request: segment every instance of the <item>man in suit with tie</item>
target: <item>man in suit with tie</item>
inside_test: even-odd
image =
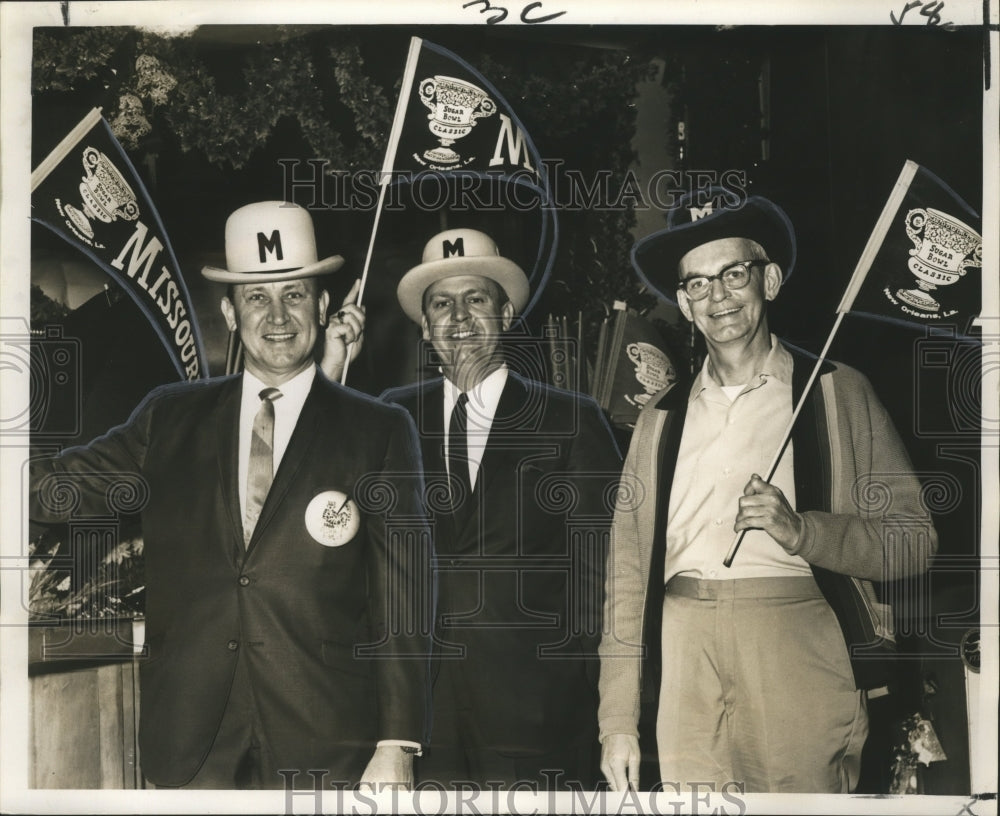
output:
[[[314,785],[314,770],[327,772],[322,784],[412,783],[412,756],[426,740],[429,702],[430,544],[423,512],[419,447],[408,414],[346,389],[317,374],[312,351],[327,320],[328,293],[320,290],[317,277],[336,271],[344,261],[339,256],[318,260],[311,218],[304,209],[282,202],[261,202],[236,210],[226,223],[226,269],[205,267],[204,276],[230,285],[221,305],[228,328],[241,336],[246,368],[241,375],[166,386],[152,391],[127,422],[87,445],[32,464],[32,517],[44,521],[58,521],[73,513],[106,514],[105,493],[118,475],[138,476],[148,495],[142,514],[146,579],[146,657],[141,663],[140,756],[145,777],[159,787],[228,788],[284,788],[288,771],[300,771],[297,787]],[[358,307],[346,307],[327,334],[331,358],[344,359],[364,320]],[[66,486],[78,494],[75,507],[57,504]]]
[[[418,423],[433,518],[439,592],[435,632],[434,709],[431,745],[418,767],[419,779],[448,785],[463,782],[485,787],[524,785],[545,789],[563,788],[574,782],[591,789],[596,782],[596,651],[600,636],[606,539],[620,468],[620,455],[601,411],[590,398],[525,379],[507,368],[500,340],[528,299],[529,284],[521,268],[500,253],[490,237],[475,230],[455,229],[438,234],[427,243],[421,264],[408,271],[397,288],[399,303],[433,347],[444,376],[384,393],[382,399],[405,407]]]

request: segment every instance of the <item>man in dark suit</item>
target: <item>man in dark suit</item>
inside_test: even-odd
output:
[[[146,659],[141,662],[140,757],[145,777],[158,786],[208,788],[281,788],[286,780],[278,771],[327,770],[324,783],[412,783],[412,755],[425,740],[429,703],[430,541],[422,513],[422,481],[417,440],[409,415],[330,382],[317,372],[312,353],[325,321],[329,297],[315,278],[340,268],[342,257],[317,260],[311,217],[304,209],[281,202],[264,202],[237,209],[226,226],[227,269],[205,267],[205,277],[231,285],[221,307],[230,330],[240,334],[246,360],[243,375],[168,386],[153,391],[125,423],[87,445],[32,464],[32,516],[52,522],[74,513],[105,513],[105,492],[120,474],[137,474],[149,496],[142,513],[146,578]],[[341,363],[363,320],[357,307],[345,307],[327,338]],[[57,505],[62,487],[69,485],[79,496],[75,506]],[[301,773],[297,785],[312,786],[314,777]]]
[[[522,269],[500,255],[492,239],[479,231],[459,229],[438,234],[427,243],[422,263],[405,274],[396,293],[406,314],[420,325],[438,358],[445,377],[386,392],[382,399],[404,406],[417,421],[434,515],[434,538],[438,561],[438,609],[435,650],[434,712],[431,746],[417,768],[420,781],[470,782],[480,786],[524,783],[554,790],[576,782],[589,789],[596,783],[596,650],[600,636],[604,565],[613,494],[620,474],[620,456],[603,415],[591,399],[523,378],[507,369],[499,340],[528,300],[529,286]]]

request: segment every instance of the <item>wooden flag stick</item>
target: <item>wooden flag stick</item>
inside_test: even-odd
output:
[[[914,162],[907,160],[894,186],[863,250],[837,310],[837,317],[834,324],[795,409],[764,479],[768,483],[773,477],[797,419],[844,316],[851,308],[884,241],[893,220],[906,194],[918,168]],[[746,529],[738,534],[723,561],[724,566],[729,569],[746,533]]]
[[[412,36],[410,43],[399,96],[380,178],[380,186],[373,227],[371,232],[356,303],[360,305],[363,298],[386,193],[392,174],[396,154],[411,90],[422,40]],[[345,385],[351,360],[349,352],[344,363],[341,383]]]
[[[918,167],[913,161],[907,160],[895,184],[863,251],[837,311],[843,313],[850,311],[871,266],[887,235],[892,222],[907,193]]]
[[[770,482],[773,477],[792,432],[796,421],[808,396],[821,367],[824,362],[835,335],[843,319],[844,313],[840,312],[812,371],[794,411],[775,454],[772,459],[767,471],[764,481]],[[747,530],[742,530],[736,537],[723,561],[725,567],[730,568]]]
[[[101,108],[95,107],[66,135],[54,149],[38,166],[32,173],[30,179],[31,193],[35,190],[82,138],[101,118]]]

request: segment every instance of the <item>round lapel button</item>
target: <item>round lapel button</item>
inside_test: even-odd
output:
[[[330,547],[339,547],[353,539],[360,526],[360,514],[356,504],[344,492],[330,490],[319,493],[309,503],[305,512],[305,526],[311,537],[320,544]]]

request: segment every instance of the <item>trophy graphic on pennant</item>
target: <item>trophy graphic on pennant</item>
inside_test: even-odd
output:
[[[953,284],[966,274],[967,268],[982,268],[982,238],[976,231],[952,216],[931,208],[909,210],[904,222],[907,235],[915,246],[909,251],[910,259],[907,264],[910,271],[917,279],[918,289],[899,289],[896,294],[900,300],[917,309],[935,314],[941,307],[931,294],[936,288]]]
[[[66,204],[63,211],[81,233],[92,239],[95,235],[89,219],[96,219],[109,224],[117,218],[132,221],[138,219],[139,211],[134,191],[111,160],[97,149],[89,147],[83,151],[82,162],[86,174],[82,179],[79,189],[83,202],[83,211]]]
[[[635,380],[643,387],[643,393],[625,395],[626,401],[631,405],[642,408],[652,395],[665,388],[677,379],[676,373],[668,356],[658,348],[646,342],[634,342],[626,346],[626,355],[634,367]]]
[[[462,157],[450,147],[457,140],[469,134],[478,119],[491,116],[497,109],[495,102],[479,87],[463,80],[452,77],[436,75],[421,82],[419,89],[420,99],[431,112],[428,116],[428,129],[440,141],[440,146],[423,152],[423,157],[429,161],[447,165],[457,164]]]

